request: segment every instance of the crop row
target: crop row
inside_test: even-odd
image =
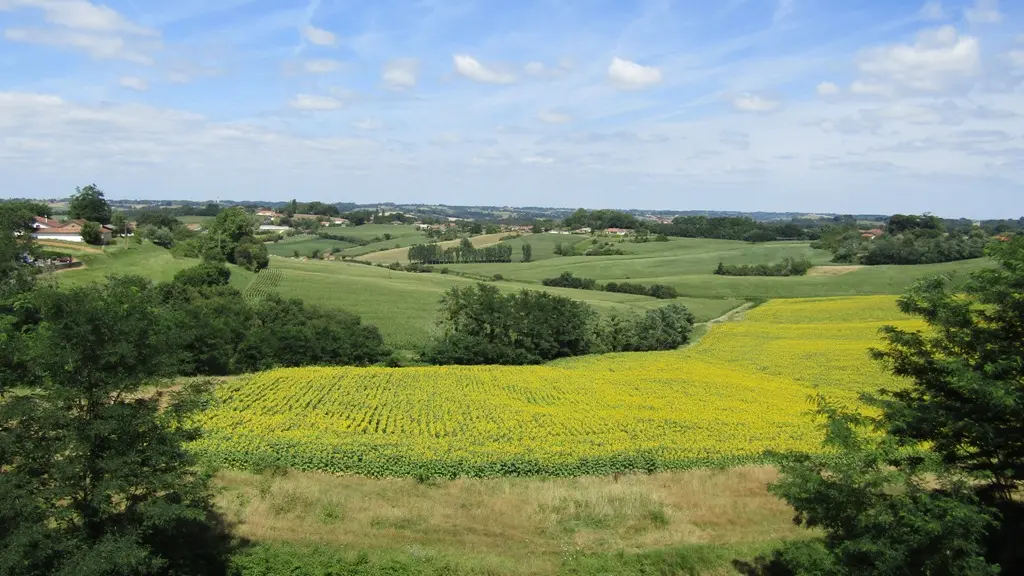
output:
[[[891,296],[807,301],[774,301],[747,313],[745,320],[715,326],[695,347],[680,351],[596,356],[531,367],[303,368],[271,371],[220,386],[215,405],[201,416],[207,435],[191,447],[201,455],[225,465],[242,468],[281,467],[382,476],[590,475],[633,470],[655,470],[742,464],[769,460],[773,453],[816,449],[821,434],[809,416],[809,396],[821,391],[838,400],[854,403],[860,393],[897,383],[869,358],[868,349],[878,343],[877,329],[884,323],[909,324],[896,310]]]

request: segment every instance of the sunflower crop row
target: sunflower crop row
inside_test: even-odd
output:
[[[913,323],[899,314],[891,297],[852,298],[773,301],[747,313],[745,320],[717,325],[696,346],[680,351],[592,356],[535,367],[315,368],[281,369],[219,386],[215,405],[200,417],[207,434],[191,446],[194,451],[221,464],[241,468],[280,467],[381,476],[413,476],[590,475],[632,470],[655,470],[765,462],[771,453],[816,449],[822,436],[809,415],[809,396],[820,391],[837,400],[854,403],[860,393],[897,383],[867,356],[869,348],[879,344],[877,329],[888,322],[912,327]]]

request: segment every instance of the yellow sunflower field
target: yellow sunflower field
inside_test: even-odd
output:
[[[531,367],[313,368],[283,369],[266,372],[218,386],[215,404],[199,417],[207,434],[190,446],[195,452],[222,465],[243,468],[280,467],[382,476],[442,477],[520,475],[586,475],[635,470],[658,470],[764,462],[774,453],[817,448],[822,436],[810,415],[812,395],[819,393],[848,404],[856,403],[861,393],[901,384],[869,357],[869,348],[881,345],[878,329],[888,323],[911,329],[922,325],[897,311],[894,296],[775,300],[747,312],[742,319],[716,325],[695,345],[678,351],[591,356]]]

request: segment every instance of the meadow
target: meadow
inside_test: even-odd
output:
[[[277,256],[293,257],[297,251],[300,257],[309,257],[314,249],[323,253],[333,249],[341,251],[357,247],[359,244],[313,236],[303,235],[283,239],[276,242],[267,242],[266,246],[269,254]]]
[[[359,314],[366,321],[376,325],[390,345],[400,349],[419,349],[429,340],[437,315],[438,303],[444,292],[454,286],[468,286],[476,281],[452,275],[407,273],[348,262],[328,261],[304,261],[287,258],[272,258],[271,267],[282,274],[276,290],[283,296],[300,298],[309,303]],[[526,288],[542,290],[584,301],[603,313],[635,311],[639,312],[666,305],[668,301],[633,295],[554,288],[509,282],[494,282],[501,290],[514,291]],[[729,298],[712,299],[682,298],[674,301],[687,306],[700,321],[707,321],[741,305],[741,300]]]
[[[213,462],[235,468],[279,468],[354,473],[369,476],[460,477],[597,475],[636,470],[648,471],[745,465],[770,462],[772,453],[818,449],[822,434],[808,416],[809,397],[819,392],[845,404],[857,403],[859,394],[899,383],[868,357],[869,348],[878,344],[878,329],[885,323],[916,327],[917,323],[899,314],[892,296],[774,301],[745,313],[744,320],[718,324],[695,345],[679,351],[592,356],[529,367],[311,368],[275,370],[226,383],[218,387],[216,406],[201,416],[207,435],[191,448]]]

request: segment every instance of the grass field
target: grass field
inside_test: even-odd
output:
[[[821,392],[840,402],[855,403],[860,393],[898,383],[867,356],[870,347],[878,344],[878,328],[884,324],[917,325],[900,314],[890,296],[856,298],[774,301],[746,313],[745,320],[717,325],[694,346],[680,351],[589,356],[532,367],[314,368],[271,371],[222,385],[218,390],[218,406],[201,417],[208,435],[193,446],[198,453],[229,467],[273,466],[379,476],[418,476],[595,475],[627,470],[658,470],[760,463],[769,451],[815,450],[821,435],[808,416],[810,395]]]
[[[411,349],[422,347],[427,341],[436,318],[439,300],[445,291],[454,286],[468,286],[476,281],[449,275],[396,272],[376,267],[344,262],[300,261],[282,258],[273,258],[270,266],[283,272],[277,291],[283,296],[300,298],[312,304],[349,311],[378,326],[388,343],[396,348]],[[509,291],[527,288],[541,289],[587,302],[600,312],[635,310],[642,311],[666,305],[668,301],[633,295],[551,288],[497,281],[496,286]],[[674,301],[686,305],[701,322],[713,318],[741,305],[742,301],[730,298],[716,299],[698,299],[682,298]]]
[[[509,478],[422,482],[406,479],[382,479],[295,472],[273,476],[226,470],[218,475],[218,506],[243,538],[284,547],[296,565],[310,566],[309,558],[324,555],[333,558],[355,549],[369,553],[368,563],[400,560],[423,566],[450,564],[452,569],[431,574],[505,574],[521,576],[562,573],[591,574],[619,573],[606,563],[622,550],[631,552],[625,559],[647,550],[652,564],[672,566],[672,560],[693,562],[702,572],[729,573],[729,562],[735,558],[748,559],[778,540],[809,535],[791,523],[792,510],[768,493],[765,485],[777,476],[770,467],[744,467],[727,470],[700,470],[642,475],[556,479]],[[286,564],[274,566],[273,573],[293,573]]]
[[[212,222],[216,218],[212,216],[180,216],[176,218],[184,224],[200,224],[205,226]]]
[[[832,255],[824,251],[811,249],[807,243],[781,242],[758,244],[730,241],[673,238],[668,242],[637,244],[626,242],[619,245],[628,255],[597,257],[542,257],[557,240],[575,237],[544,234],[530,237],[535,262],[524,263],[451,265],[452,270],[483,277],[501,273],[506,279],[538,283],[543,279],[568,271],[579,277],[593,278],[601,282],[661,283],[675,287],[682,295],[699,298],[728,298],[755,299],[842,296],[901,293],[919,277],[935,273],[954,273],[964,277],[969,272],[991,264],[987,259],[918,266],[877,266],[865,267],[840,275],[816,274],[800,277],[739,277],[719,276],[712,274],[719,262],[731,265],[775,263],[786,257],[806,257],[817,266],[827,266]],[[526,238],[509,241],[517,248]]]
[[[84,262],[85,267],[66,271],[55,276],[62,285],[77,285],[101,281],[110,275],[139,275],[158,282],[171,280],[178,271],[197,265],[199,261],[195,259],[174,258],[170,251],[147,242],[140,244],[130,242],[127,248],[121,245],[106,247],[103,253],[84,253],[76,256]],[[240,290],[244,289],[256,275],[238,267],[231,265],[231,284]]]
[[[410,225],[368,224],[363,226],[332,229],[335,233],[369,241],[379,237],[383,238],[384,234],[391,234],[390,239],[371,243],[365,246],[357,246],[347,249],[344,254],[351,257],[420,244],[428,241],[427,235]]]
[[[390,250],[369,253],[361,257],[360,260],[376,263],[389,264],[396,262],[403,264],[409,263],[408,256],[408,249],[404,247]],[[505,234],[480,235],[469,238],[471,242],[475,247],[481,247],[496,244]],[[462,240],[453,240],[439,243],[442,248],[454,247],[459,245]],[[423,243],[426,241],[422,239],[420,241],[410,243],[413,244]]]
[[[293,257],[296,250],[303,257],[309,257],[313,250],[319,250],[324,253],[332,248],[336,248],[344,251],[358,246],[357,244],[341,241],[322,238],[311,236],[296,236],[292,238],[287,238],[277,242],[269,242],[265,244],[269,254],[278,256],[289,257]]]

